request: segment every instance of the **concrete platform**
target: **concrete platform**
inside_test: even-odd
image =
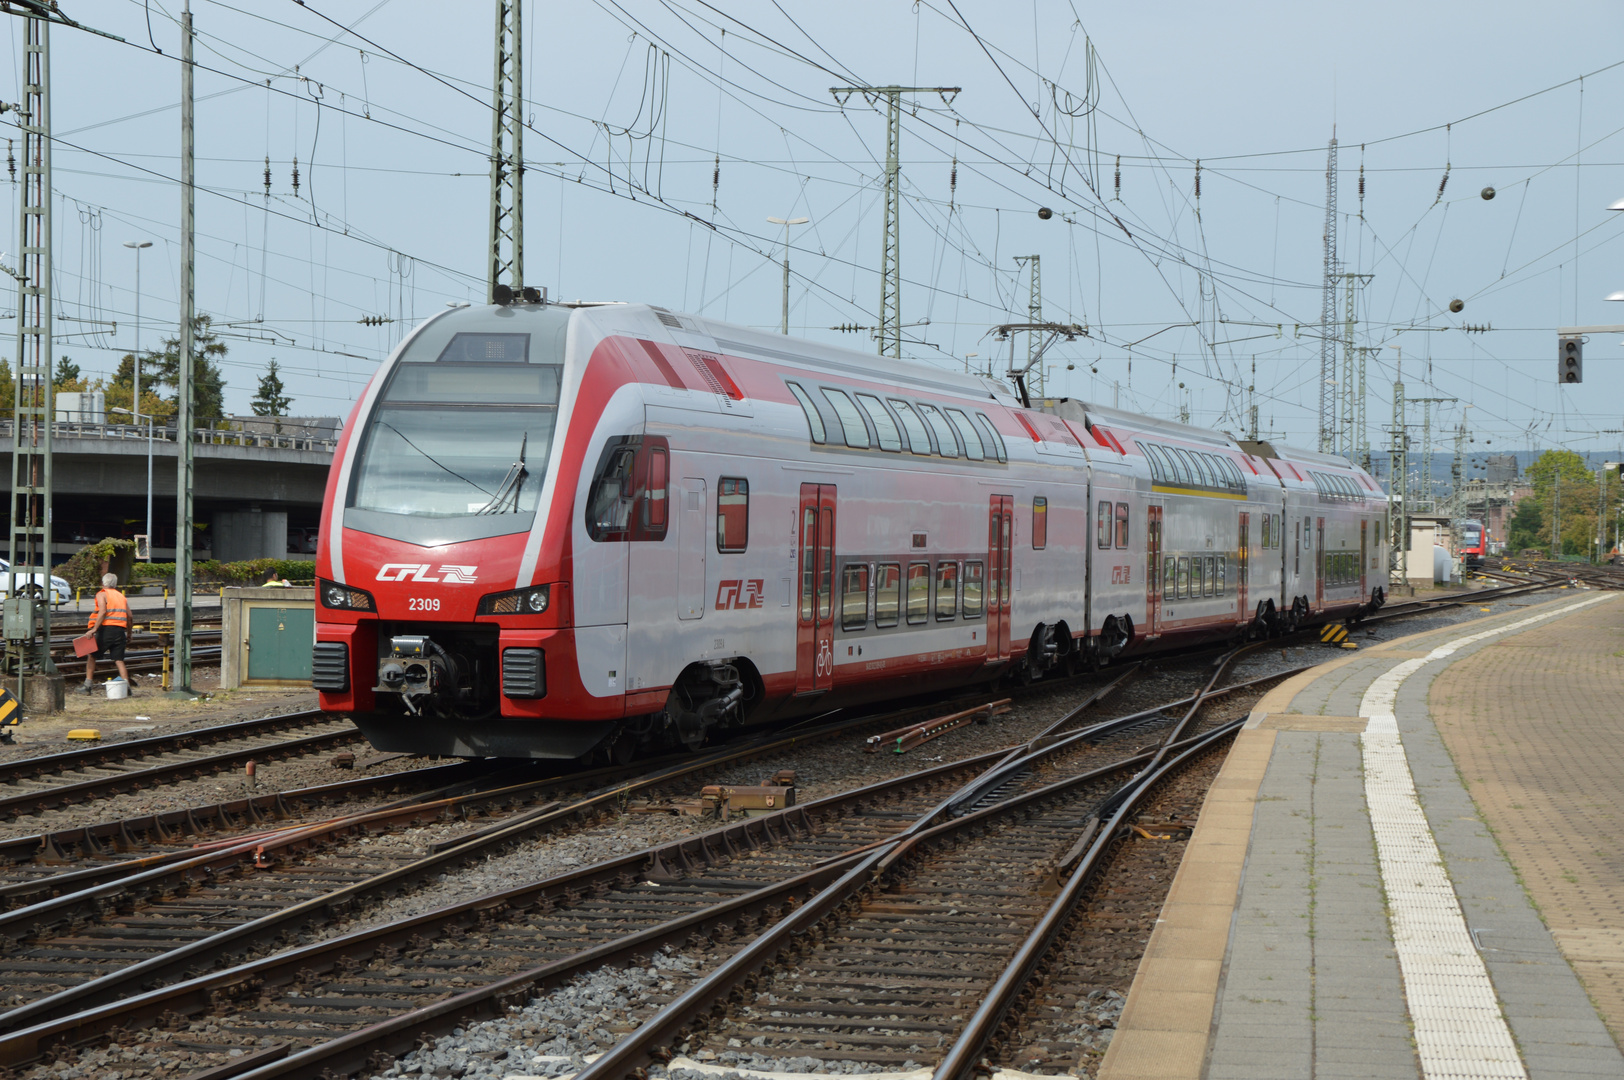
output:
[[[1209,795],[1099,1073],[1102,1080],[1324,1080],[1328,1078],[1624,1078],[1624,1058],[1614,1037],[1624,1031],[1624,712],[1624,598],[1617,593],[1565,591],[1526,608],[1378,645],[1328,663],[1276,687],[1254,710]]]

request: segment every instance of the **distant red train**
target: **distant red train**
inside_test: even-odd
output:
[[[1487,540],[1486,531],[1480,521],[1467,519],[1457,523],[1457,546],[1456,553],[1466,566],[1474,568],[1481,564],[1485,556]]]
[[[1381,605],[1387,576],[1384,494],[1371,477],[1343,460],[1072,401],[1032,410],[994,381],[637,305],[517,304],[448,310],[420,325],[379,369],[346,425],[329,480],[320,534],[314,680],[323,708],[350,714],[377,748],[446,755],[621,759],[648,745],[700,745],[721,727],[783,720],[917,692],[1104,664],[1115,657],[1356,614]]]

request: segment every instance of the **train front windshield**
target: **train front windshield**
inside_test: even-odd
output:
[[[379,396],[365,427],[349,493],[348,508],[366,513],[437,519],[483,518],[491,528],[480,533],[525,529],[536,509],[556,423],[568,312],[567,308],[474,308],[448,314],[423,329],[407,349]]]
[[[1481,532],[1480,528],[1468,526],[1464,532],[1464,548],[1474,550],[1481,546]]]

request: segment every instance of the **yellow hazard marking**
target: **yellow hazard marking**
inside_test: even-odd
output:
[[[1319,638],[1322,643],[1333,644],[1340,644],[1346,640],[1348,633],[1345,625],[1339,624],[1331,624],[1321,628]]]
[[[66,738],[70,740],[83,740],[92,741],[100,739],[100,733],[98,729],[85,728],[70,730],[67,734]]]

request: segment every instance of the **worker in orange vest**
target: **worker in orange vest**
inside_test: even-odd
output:
[[[87,657],[86,679],[79,689],[81,693],[92,694],[97,658],[103,657],[114,662],[120,677],[134,687],[124,660],[130,627],[130,615],[127,597],[117,589],[117,577],[109,573],[102,576],[102,589],[96,594],[94,611],[85,637],[94,636],[98,648]]]

